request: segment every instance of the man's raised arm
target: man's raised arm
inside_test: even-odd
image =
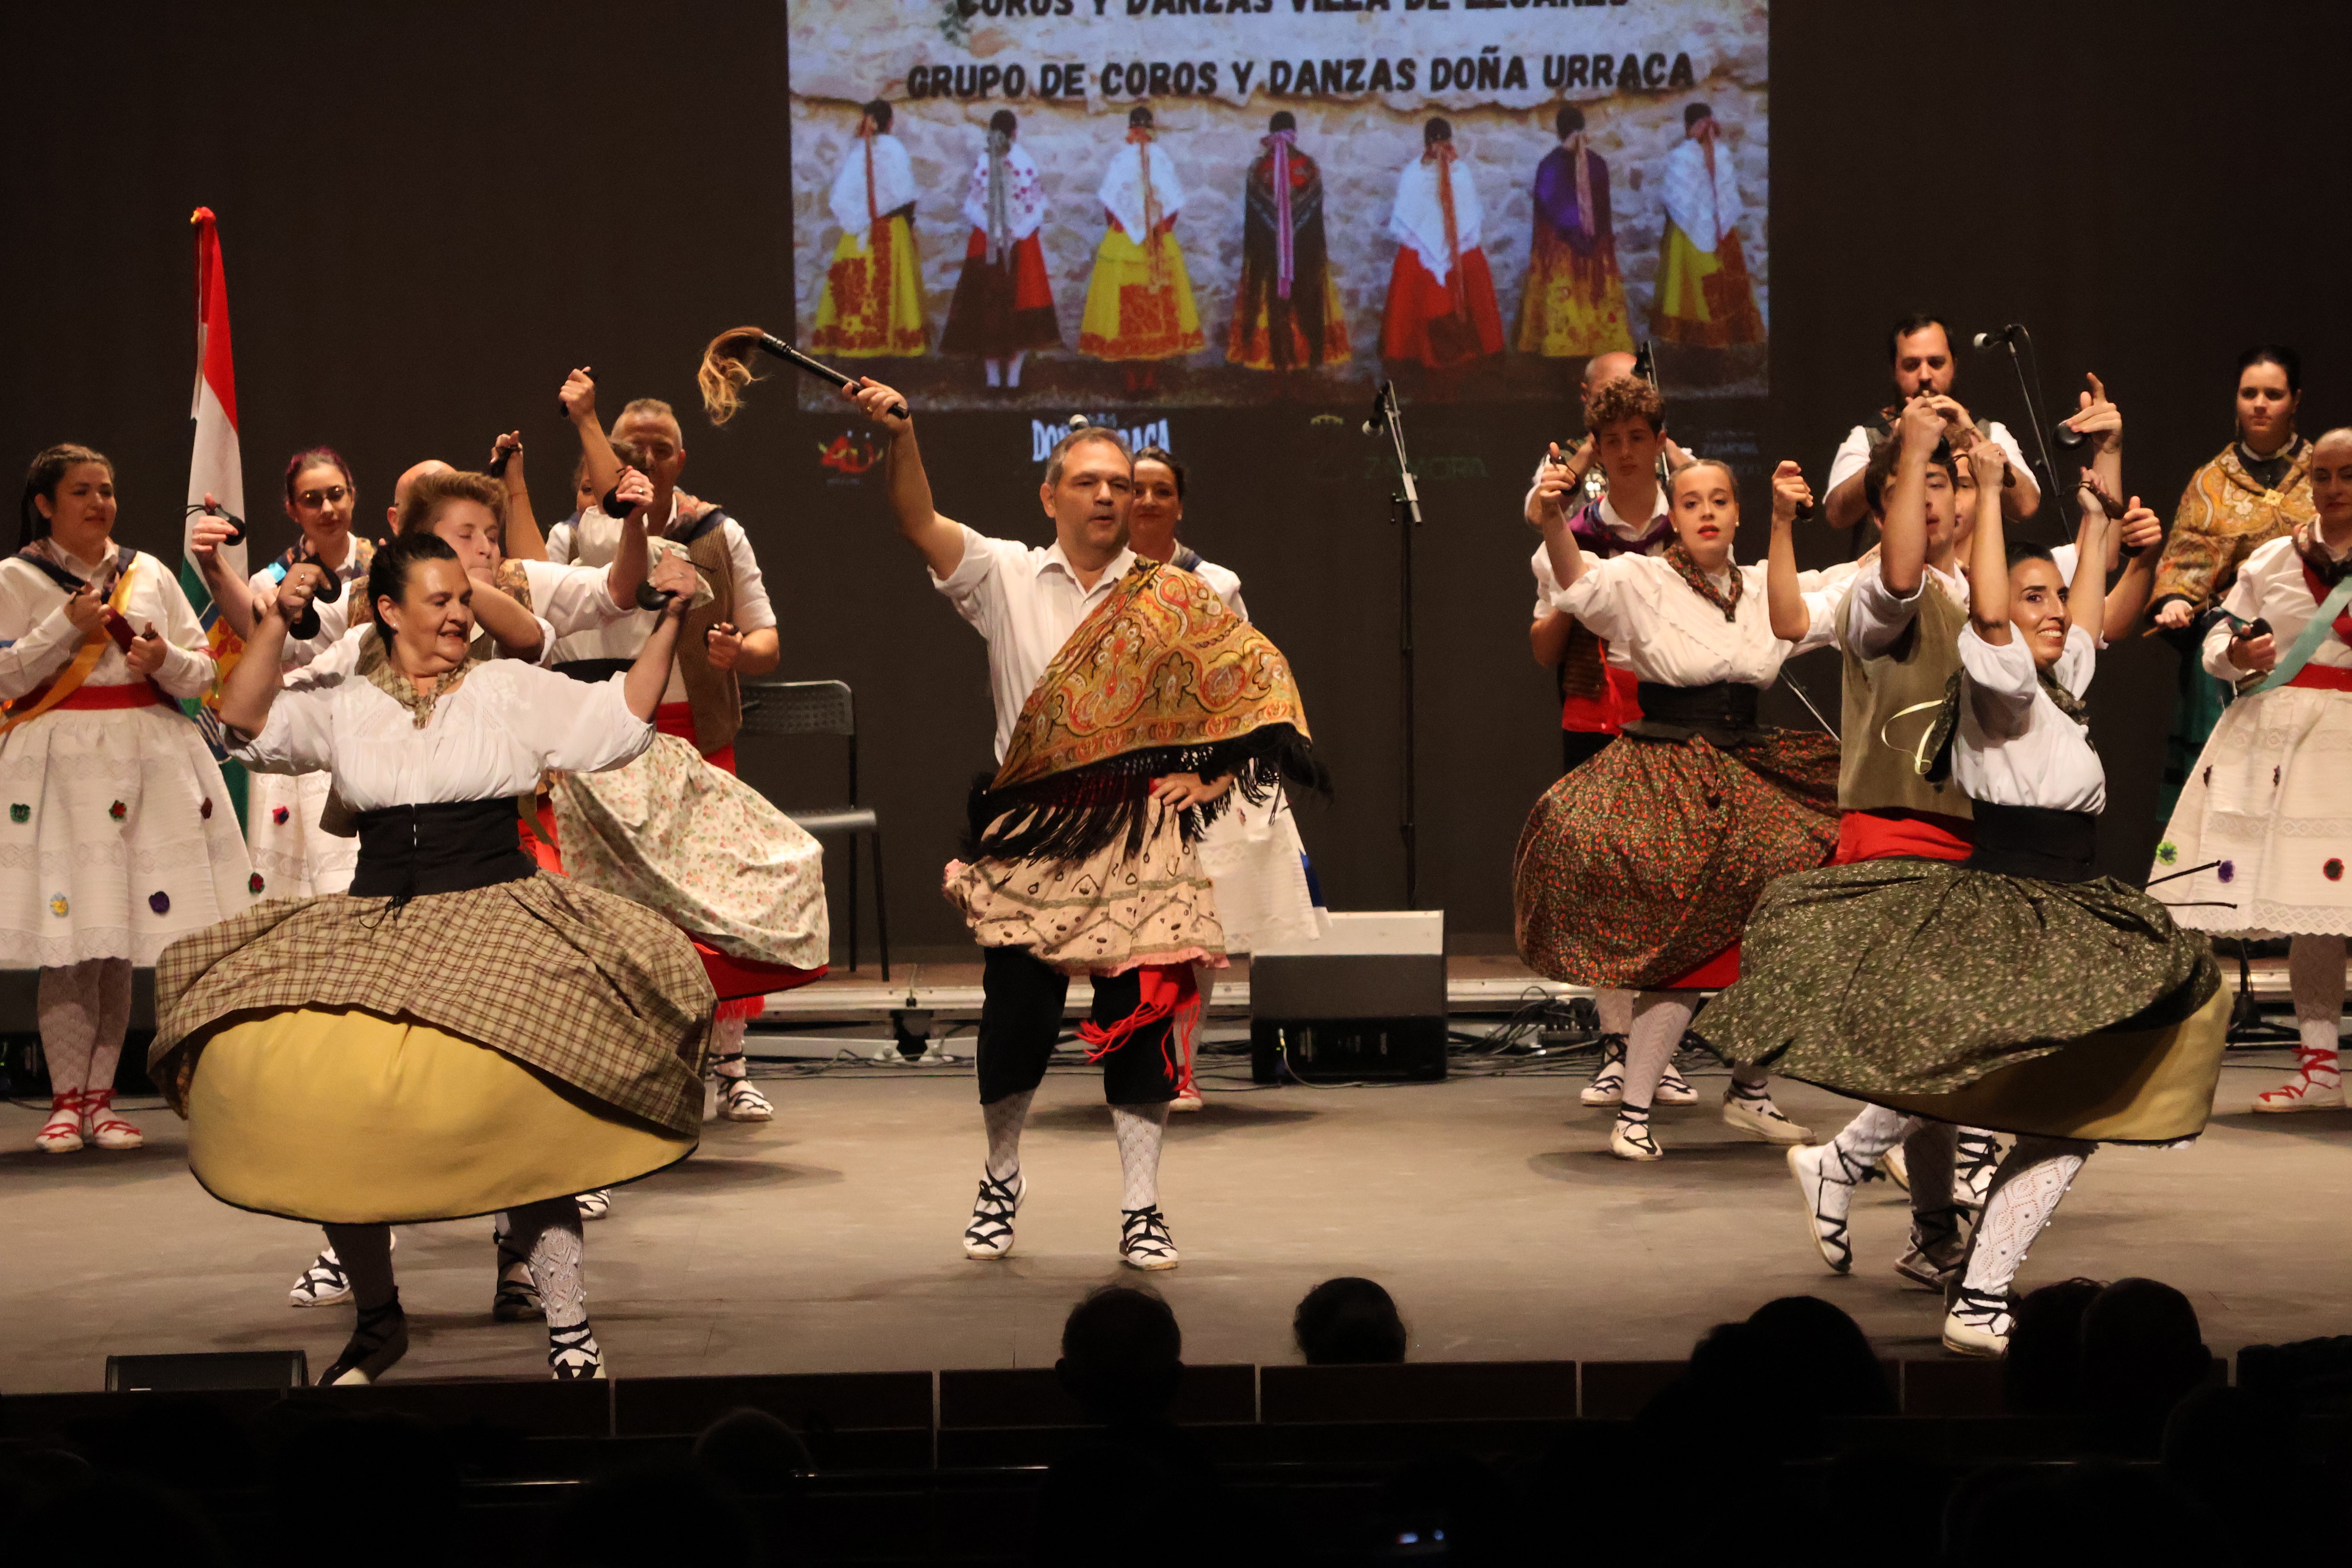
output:
[[[921,552],[933,575],[944,579],[951,575],[963,560],[965,536],[961,526],[934,510],[931,490],[917,444],[911,415],[892,415],[893,404],[912,408],[896,390],[866,377],[844,389],[844,395],[856,403],[869,420],[883,428],[890,437],[885,462],[886,490],[899,532]]]

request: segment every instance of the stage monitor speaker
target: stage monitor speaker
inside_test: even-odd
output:
[[[298,1349],[280,1351],[131,1355],[110,1355],[106,1360],[105,1387],[108,1392],[199,1392],[246,1389],[307,1387],[309,1379],[306,1352]]]
[[[1382,1079],[1439,1080],[1446,1075],[1446,999],[1443,910],[1333,913],[1328,930],[1317,939],[1265,944],[1252,952],[1250,968],[1253,1079],[1262,1083],[1277,1081],[1286,1070],[1302,1082]]]

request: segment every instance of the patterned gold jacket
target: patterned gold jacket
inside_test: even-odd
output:
[[[2289,455],[2291,464],[2278,489],[2265,488],[2244,470],[2235,441],[2193,474],[2182,498],[2158,563],[2148,608],[2152,613],[2169,598],[2181,598],[2200,612],[2220,602],[2252,551],[2315,517],[2309,482],[2310,441],[2298,437]]]

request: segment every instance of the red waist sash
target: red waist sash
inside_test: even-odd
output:
[[[2352,691],[2352,668],[2324,666],[2307,662],[2285,685],[2289,686],[2346,691]]]
[[[82,685],[49,708],[47,711],[123,710],[166,704],[168,700],[152,680],[143,679],[126,684],[103,686]],[[48,688],[46,684],[19,701],[26,710],[37,705]]]
[[[1852,811],[1841,814],[1838,844],[1830,864],[1841,865],[1882,858],[1915,858],[1959,862],[1969,858],[1973,847],[1973,824],[1966,819],[1924,813],[1899,816],[1867,811]]]

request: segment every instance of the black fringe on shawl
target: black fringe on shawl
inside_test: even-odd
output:
[[[1194,773],[1208,780],[1233,774],[1236,792],[1254,804],[1265,804],[1285,781],[1297,791],[1328,798],[1331,780],[1308,741],[1291,725],[1276,723],[1234,741],[1202,746],[1160,748],[1127,753],[1087,767],[999,792],[991,790],[989,774],[976,780],[969,802],[963,858],[1069,863],[1089,859],[1124,840],[1127,855],[1140,853],[1151,781],[1172,773]],[[1210,805],[1184,811],[1181,828],[1186,843],[1192,843],[1232,798],[1231,794]]]

